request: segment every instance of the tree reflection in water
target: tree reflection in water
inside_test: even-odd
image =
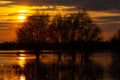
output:
[[[0,56],[1,63],[0,66],[0,80],[5,79],[3,80],[8,80],[9,78],[12,80],[120,80],[120,64],[119,60],[120,60],[119,56],[119,51],[115,51],[111,53],[111,51],[100,52],[96,52],[89,54],[91,55],[86,55],[82,52],[77,52],[77,51],[75,52],[61,52],[59,55],[60,57],[58,58],[58,54],[55,52],[54,54],[44,53],[44,56],[40,57],[40,61],[36,60],[35,59],[35,55],[33,59],[33,55],[28,55],[24,56],[24,58],[19,56],[13,58],[13,56],[5,55]],[[39,55],[43,55],[42,53]],[[72,54],[74,53],[74,55]],[[8,56],[10,57],[7,57]]]
[[[111,66],[110,67],[110,73],[112,77],[116,80],[120,80],[120,61],[119,63],[120,59],[120,53],[119,55],[120,51],[120,50],[116,50],[118,51],[113,51],[114,55],[112,56],[113,58],[113,62]]]
[[[82,55],[80,54],[74,54],[76,55],[68,54],[70,55],[66,54],[67,55],[69,56],[65,57],[65,55],[64,55],[64,59],[63,56],[60,57],[60,60],[58,57],[58,61],[55,63],[51,63],[45,64],[39,61],[40,62],[38,62],[34,60],[33,61],[26,64],[24,69],[24,73],[26,78],[25,80],[98,80],[99,77],[103,75],[101,75],[102,73],[102,68],[101,68],[90,60],[89,57],[80,56]],[[62,53],[61,56],[62,54],[63,55]]]

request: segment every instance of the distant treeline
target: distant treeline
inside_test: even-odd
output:
[[[1,43],[0,46],[0,50],[37,50],[35,49],[44,50],[120,50],[120,42],[93,42],[89,41],[91,42],[77,42],[63,43],[31,43],[33,44],[29,43]]]

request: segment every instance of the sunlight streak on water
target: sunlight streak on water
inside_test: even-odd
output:
[[[92,61],[93,60],[96,64],[98,64],[104,68],[108,68],[112,63],[113,59],[112,61],[112,54],[111,53],[107,53],[103,54],[104,53],[100,54],[102,53],[96,53],[98,54],[94,54],[90,57]]]
[[[1,54],[6,53],[19,53],[17,52],[21,53],[25,53],[27,51],[25,50],[0,50],[0,53],[3,53]]]
[[[25,57],[19,57],[18,60],[18,64],[21,66],[19,67],[24,67],[24,66],[26,62]]]
[[[25,80],[25,76],[23,75],[21,75],[20,78],[20,80]]]
[[[19,60],[25,60],[25,57],[19,57]]]

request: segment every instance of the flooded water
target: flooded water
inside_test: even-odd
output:
[[[74,53],[75,55],[70,54],[70,52],[56,52],[52,53],[51,51],[44,52],[44,51],[40,53],[39,60],[36,60],[36,56],[29,51],[21,50],[10,50],[6,51],[0,51],[0,80],[120,80],[120,60],[119,55],[110,51],[102,51],[94,52],[87,57],[87,58],[82,55],[85,53],[81,52],[76,52]]]

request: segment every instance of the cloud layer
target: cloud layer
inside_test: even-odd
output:
[[[58,5],[71,6],[75,6],[79,9],[80,8],[84,8],[90,10],[105,10],[116,9],[120,9],[120,5],[119,7],[120,3],[120,0],[4,0],[2,1],[7,1],[6,4],[0,4],[0,6],[4,6],[2,5],[6,6],[13,5],[24,5],[35,6],[50,5]]]

